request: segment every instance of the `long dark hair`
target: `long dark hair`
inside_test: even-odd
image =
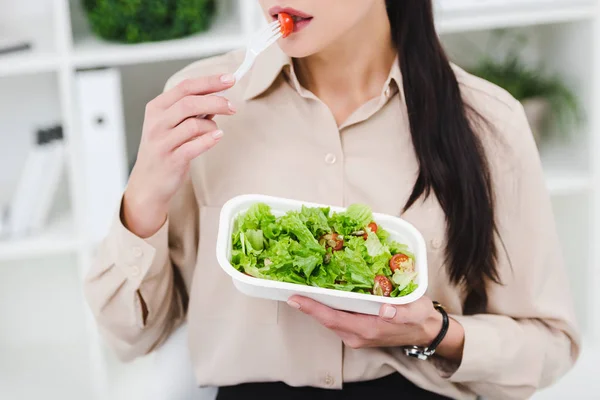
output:
[[[386,0],[393,39],[398,52],[412,139],[419,165],[419,173],[411,195],[405,206],[405,212],[422,196],[427,197],[433,192],[445,214],[447,239],[445,251],[445,259],[450,279],[453,284],[462,286],[466,292],[463,314],[473,314],[483,312],[487,307],[486,287],[489,282],[499,282],[496,264],[497,249],[495,243],[496,226],[494,208],[494,198],[490,171],[482,144],[473,127],[475,110],[463,101],[456,76],[439,40],[435,27],[432,0]]]

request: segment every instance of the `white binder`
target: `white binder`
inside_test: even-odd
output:
[[[36,142],[28,152],[24,168],[21,172],[19,181],[8,211],[8,232],[12,238],[22,237],[38,233],[44,228],[55,200],[55,194],[63,172],[64,160],[64,145],[61,137],[55,136],[61,130],[61,126],[50,129],[44,129],[37,132]]]
[[[83,214],[86,238],[92,245],[101,240],[107,233],[126,184],[128,173],[125,143],[125,130],[122,101],[120,71],[114,68],[77,71],[75,82],[80,125],[81,130],[80,135],[83,153],[78,155],[83,168],[81,175],[83,182],[82,196],[84,205]]]

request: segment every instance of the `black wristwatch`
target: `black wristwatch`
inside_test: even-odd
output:
[[[443,319],[442,323],[442,327],[439,333],[436,337],[428,347],[412,346],[404,347],[404,351],[406,355],[412,357],[417,358],[421,360],[426,360],[435,353],[437,347],[441,342],[444,338],[448,330],[449,324],[449,320],[448,315],[441,304],[433,300],[433,307],[442,314]]]

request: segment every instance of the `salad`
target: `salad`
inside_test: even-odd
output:
[[[407,245],[391,240],[387,231],[373,221],[372,211],[367,205],[353,204],[343,212],[331,212],[330,208],[303,207],[296,211],[289,211],[284,215],[277,217],[273,214],[269,205],[262,203],[255,203],[245,212],[236,217],[233,230],[231,262],[234,267],[247,275],[257,278],[388,297],[401,297],[412,293],[417,287],[414,255],[410,252]]]

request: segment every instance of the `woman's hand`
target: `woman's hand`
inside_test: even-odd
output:
[[[186,80],[169,90],[161,94],[147,104],[139,152],[123,200],[123,223],[135,234],[141,237],[148,237],[155,233],[165,221],[169,202],[182,183],[188,171],[191,160],[213,147],[223,135],[212,118],[215,114],[230,115],[236,113],[233,105],[226,99],[217,95],[210,95],[231,87],[234,83],[234,77],[230,75],[223,75]],[[209,115],[206,119],[197,118],[198,115]]]
[[[289,299],[288,304],[313,317],[320,323],[337,334],[347,346],[354,348],[419,346],[428,347],[438,334],[442,326],[442,315],[434,309],[432,301],[425,296],[410,304],[395,306],[386,304],[381,307],[379,316],[358,314],[335,310],[313,300],[298,296],[294,296]],[[453,362],[461,362],[464,334],[461,324],[450,318],[450,326],[445,338],[437,348],[435,353]]]

